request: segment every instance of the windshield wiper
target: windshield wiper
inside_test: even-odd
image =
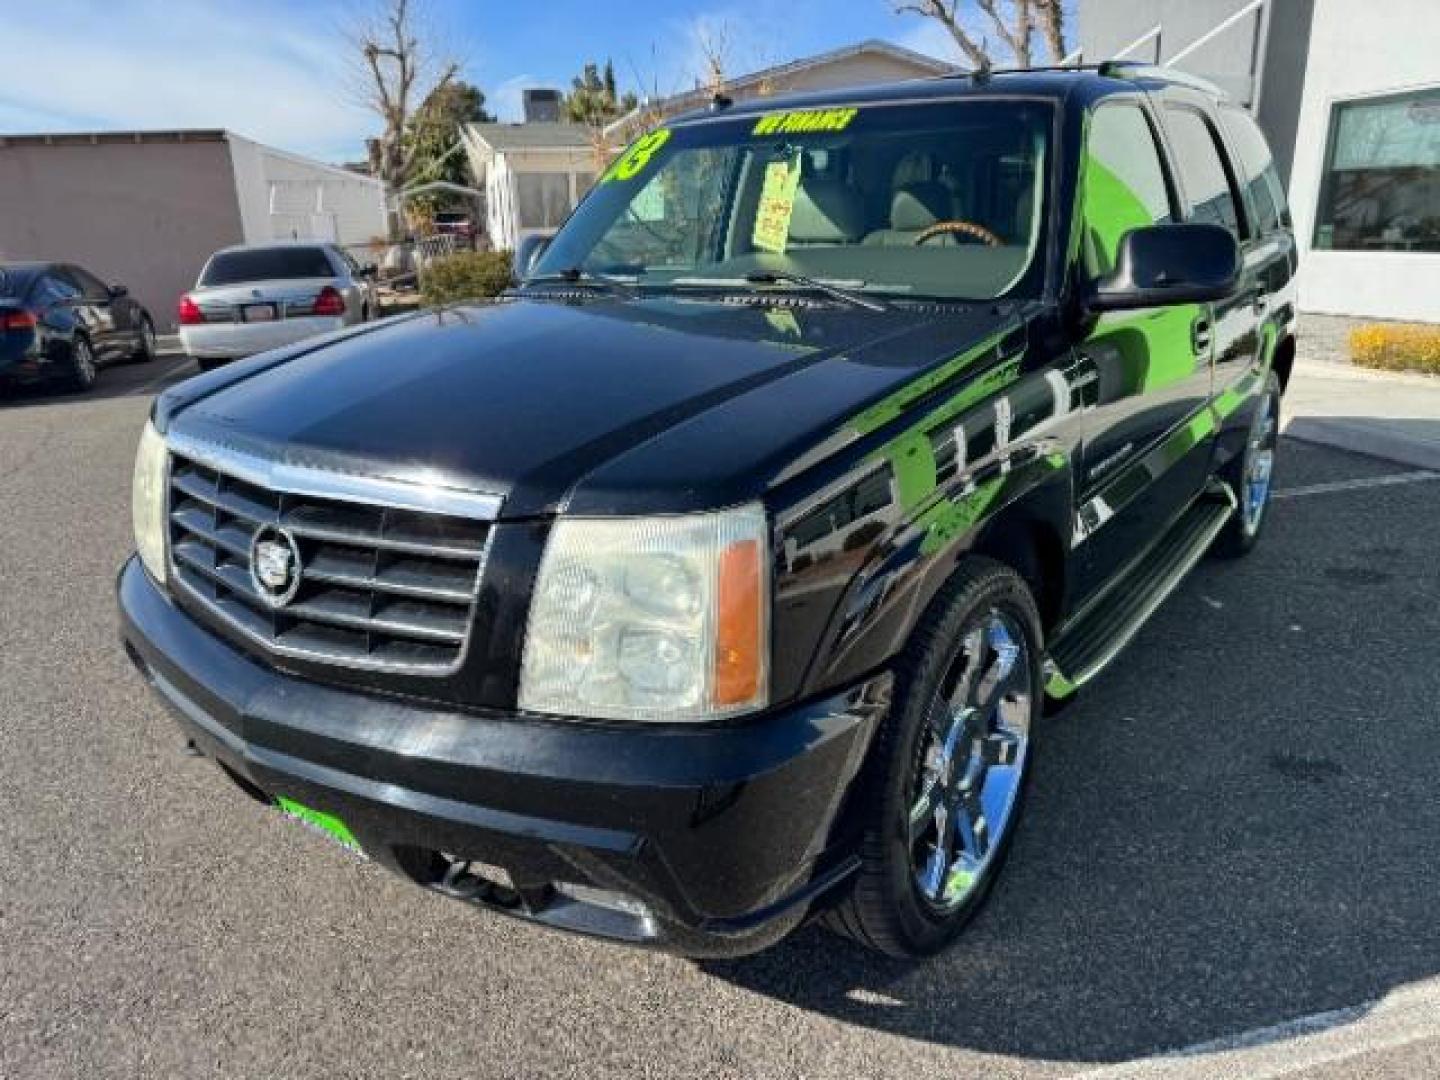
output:
[[[533,285],[559,282],[606,289],[630,297],[638,296],[638,290],[635,283],[616,276],[585,270],[577,265],[558,272],[532,276],[525,279],[520,283],[522,287]]]
[[[744,275],[744,281],[754,284],[791,284],[815,291],[850,304],[873,311],[882,312],[890,309],[890,305],[881,300],[863,295],[855,290],[864,286],[864,280],[843,285],[830,280],[813,278],[784,271],[754,271]]]
[[[878,312],[890,310],[890,305],[880,300],[865,296],[854,290],[866,285],[864,281],[848,281],[843,284],[825,279],[818,279],[782,271],[752,271],[740,278],[700,277],[676,278],[668,284],[679,286],[736,286],[746,284],[791,284],[818,292],[851,305]]]

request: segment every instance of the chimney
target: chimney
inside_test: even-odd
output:
[[[527,87],[522,90],[523,114],[524,122],[560,122],[562,96],[560,90],[544,87]]]

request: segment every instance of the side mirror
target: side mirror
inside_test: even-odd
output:
[[[126,285],[118,283],[113,283],[108,286],[108,291],[110,296],[115,299],[122,298],[128,295],[128,289]]]
[[[550,243],[550,237],[537,234],[532,234],[523,238],[518,245],[514,259],[514,275],[521,280],[529,277],[535,265]]]
[[[1235,291],[1240,273],[1240,253],[1234,236],[1223,227],[1202,223],[1177,223],[1133,229],[1122,236],[1113,272],[1093,283],[1085,303],[1091,313],[1223,300]]]

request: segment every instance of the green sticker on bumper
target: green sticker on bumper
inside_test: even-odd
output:
[[[349,829],[339,818],[310,808],[283,796],[277,796],[276,801],[278,807],[284,815],[306,826],[322,833],[354,852],[363,856],[363,849]]]

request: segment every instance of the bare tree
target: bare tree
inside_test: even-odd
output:
[[[410,178],[418,147],[415,141],[405,137],[414,109],[452,81],[460,67],[455,61],[441,62],[422,39],[416,5],[412,0],[382,0],[376,10],[350,35],[359,57],[362,102],[382,119],[382,133],[375,142],[372,161],[378,175],[391,190],[400,191]]]
[[[969,14],[976,13],[982,15],[997,37],[1009,51],[1018,67],[1032,66],[1032,42],[1037,23],[1044,34],[1053,60],[1058,62],[1064,55],[1062,0],[969,0],[962,4],[962,0],[906,0],[895,4],[896,13],[912,13],[936,21],[945,28],[965,59],[977,70],[988,70],[994,66],[989,40],[966,26]]]
[[[1068,54],[1065,39],[1064,12],[1062,0],[1034,0],[1035,12],[1046,40],[1052,63],[1061,63]]]
[[[730,29],[728,23],[713,25],[698,22],[695,28],[696,42],[703,59],[704,68],[701,85],[713,94],[722,94],[727,86],[727,71],[730,52]]]

